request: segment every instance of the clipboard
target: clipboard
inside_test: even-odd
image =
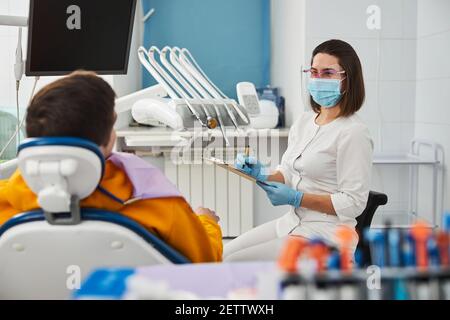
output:
[[[237,175],[243,178],[253,182],[256,183],[258,182],[264,185],[268,185],[267,183],[258,180],[252,176],[247,174],[231,165],[230,165],[219,159],[212,157],[208,158],[203,158],[205,161],[213,163],[213,164]]]

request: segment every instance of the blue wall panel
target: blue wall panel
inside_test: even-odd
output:
[[[161,49],[167,45],[188,48],[211,79],[229,96],[236,97],[235,86],[239,81],[251,81],[258,87],[270,84],[270,0],[143,0],[144,14],[152,8],[156,9],[155,13],[145,25],[144,44],[147,49],[153,44]],[[143,82],[145,87],[155,83],[155,82],[145,69]]]

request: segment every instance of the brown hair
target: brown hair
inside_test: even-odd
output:
[[[332,39],[322,43],[314,49],[311,61],[311,66],[315,56],[320,53],[323,53],[331,55],[337,58],[341,67],[345,70],[345,77],[343,91],[343,95],[340,101],[340,106],[341,110],[340,115],[345,117],[350,116],[357,112],[363,105],[365,98],[365,88],[361,63],[357,54],[351,45],[341,40]],[[319,114],[322,107],[318,104],[310,97],[312,109]]]
[[[26,123],[26,130],[28,137],[77,137],[89,140],[101,146],[108,143],[115,120],[114,108],[116,95],[108,83],[93,72],[77,71],[46,86],[37,93],[32,100],[27,112]]]

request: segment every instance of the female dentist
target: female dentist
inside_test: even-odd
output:
[[[361,63],[354,49],[346,42],[339,40],[330,40],[321,44],[314,50],[310,68],[303,71],[309,75],[308,88],[311,98],[312,111],[303,113],[292,126],[289,134],[288,147],[277,170],[270,174],[266,174],[264,168],[257,159],[238,154],[235,166],[263,183],[258,183],[266,192],[273,206],[290,205],[290,211],[280,218],[257,227],[244,234],[227,244],[224,249],[224,261],[275,260],[286,238],[290,235],[299,236],[308,239],[320,238],[337,247],[336,228],[343,225],[355,230],[356,218],[364,211],[368,198],[370,185],[373,149],[373,145],[368,128],[355,113],[363,106],[365,91]],[[354,230],[353,250],[357,247],[358,235]]]

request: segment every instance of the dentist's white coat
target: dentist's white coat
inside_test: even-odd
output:
[[[317,114],[305,111],[290,129],[288,147],[278,168],[283,175],[287,185],[302,192],[317,195],[330,195],[336,214],[332,215],[303,208],[294,209],[293,207],[282,217],[257,227],[245,233],[224,246],[224,261],[269,260],[276,259],[288,235],[298,235],[308,239],[320,238],[333,245],[340,246],[335,232],[340,225],[345,225],[353,228],[357,225],[356,219],[365,209],[369,194],[373,153],[373,143],[368,129],[358,116],[341,117],[328,124],[321,126],[317,125],[315,121]],[[352,250],[356,249],[358,238],[356,230]]]
[[[331,215],[303,208],[291,208],[288,213],[276,221],[276,230],[279,238],[290,234],[299,235],[309,239],[317,237],[321,237],[337,245],[335,234],[337,226],[344,225],[354,228],[356,224],[356,219],[364,210],[367,202],[370,186],[373,152],[373,143],[368,129],[356,114],[349,117],[341,117],[325,125],[320,126],[316,124],[315,120],[318,115],[313,112],[304,112],[290,129],[288,147],[278,168],[283,175],[287,185],[302,192],[318,195],[329,194],[337,215]],[[355,249],[357,244],[357,236],[354,243]]]

